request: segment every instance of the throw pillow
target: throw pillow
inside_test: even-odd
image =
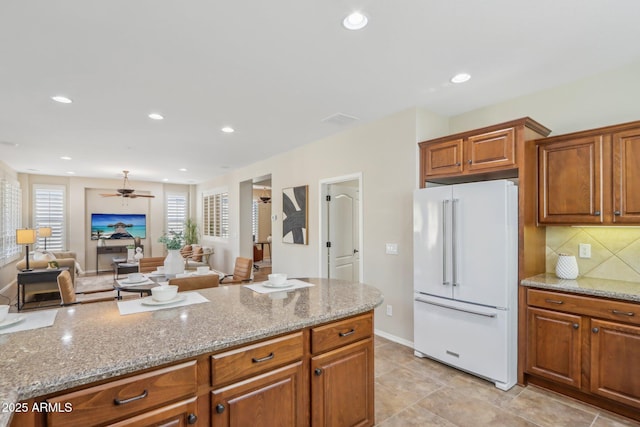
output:
[[[192,253],[192,246],[190,245],[185,245],[181,250],[180,248],[180,252],[183,258],[191,255]]]
[[[196,262],[200,262],[202,261],[202,257],[203,251],[202,247],[197,247],[199,248],[195,249],[193,253],[194,253],[193,260]]]

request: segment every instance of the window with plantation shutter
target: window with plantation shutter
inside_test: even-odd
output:
[[[0,266],[3,266],[19,257],[23,249],[21,245],[16,244],[16,229],[22,228],[21,219],[22,194],[20,186],[18,182],[13,182],[0,177],[0,200],[1,204],[0,209]]]
[[[33,187],[34,195],[34,211],[33,223],[35,228],[46,227],[51,227],[51,236],[46,238],[46,247],[47,251],[62,251],[66,249],[65,233],[65,190],[64,186],[43,185],[37,185]],[[42,251],[45,247],[45,238],[39,236],[36,247]]]
[[[258,207],[258,202],[257,200],[253,200],[252,207],[252,227],[253,239],[254,241],[258,241],[258,229],[259,225],[258,224],[259,220]]]
[[[172,231],[178,233],[184,232],[184,226],[188,216],[187,195],[186,193],[178,193],[174,194],[168,194],[166,201],[166,231],[171,232]]]
[[[221,192],[219,193],[203,195],[203,221],[204,227],[203,234],[207,236],[224,238],[228,238],[229,218],[229,213],[228,192]]]

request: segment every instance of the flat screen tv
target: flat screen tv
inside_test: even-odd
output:
[[[132,239],[137,237],[142,239],[146,237],[146,214],[113,214],[91,213],[91,240],[97,240],[101,238],[106,239]]]

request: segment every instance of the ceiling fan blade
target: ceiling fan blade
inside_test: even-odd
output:
[[[153,195],[136,194],[135,194],[134,198],[135,197],[142,197],[151,198],[155,198],[155,196]]]
[[[103,197],[117,197],[121,196],[121,194],[99,194]]]

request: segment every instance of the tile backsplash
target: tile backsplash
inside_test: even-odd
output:
[[[554,273],[559,253],[567,253],[576,256],[579,270],[579,276],[584,277],[640,282],[640,227],[546,227],[546,272]],[[579,258],[579,243],[586,243],[591,245],[591,258]]]

